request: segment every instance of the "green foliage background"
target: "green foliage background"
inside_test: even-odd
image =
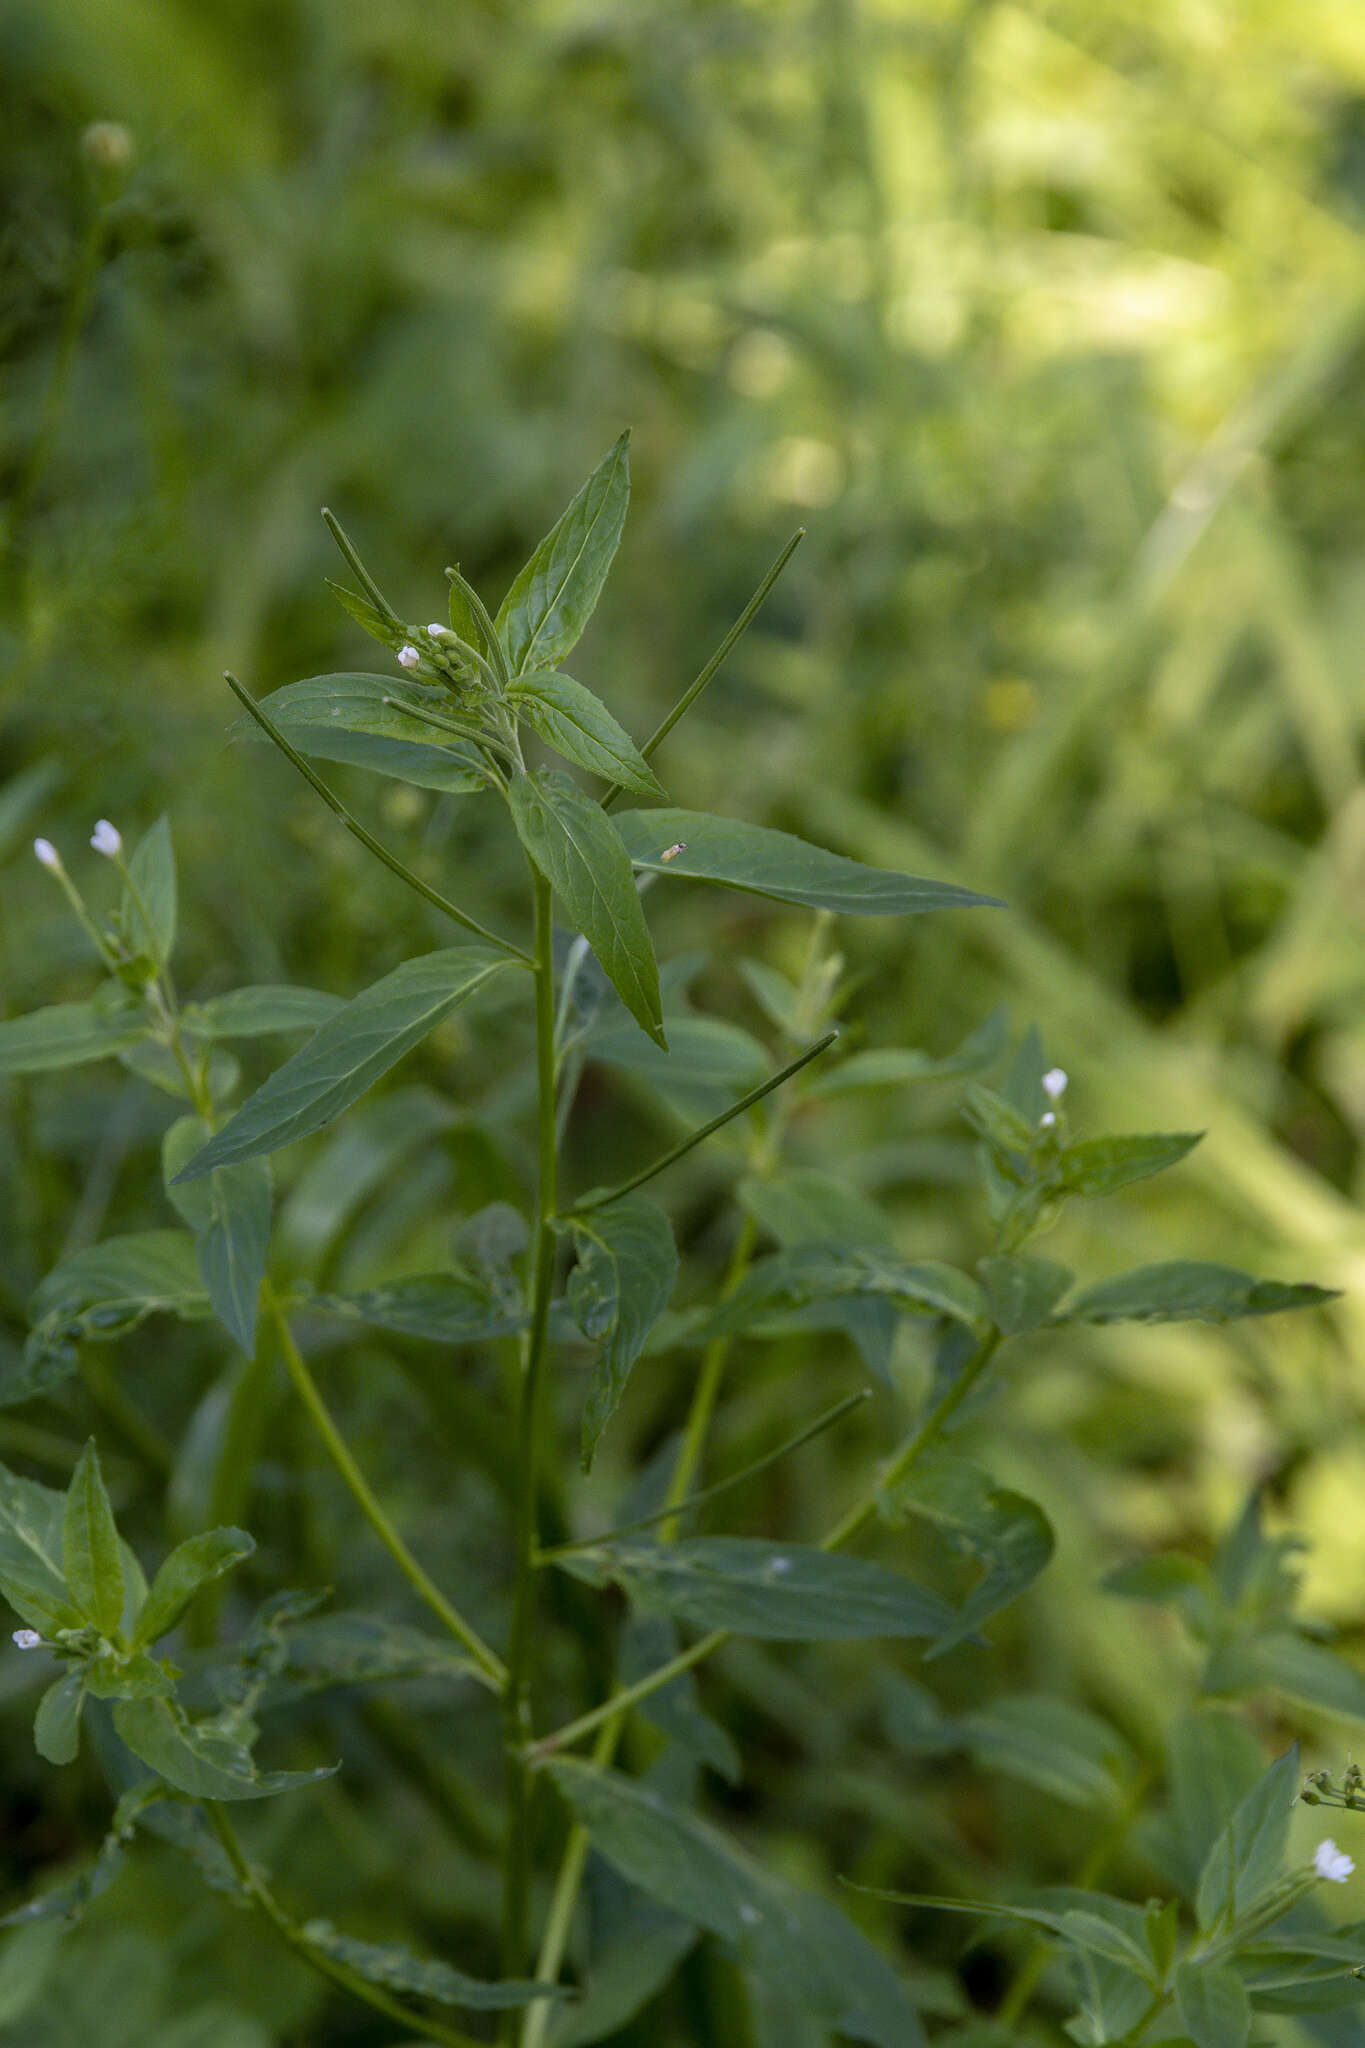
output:
[[[26,850],[39,830],[74,854],[100,814],[134,834],[168,809],[181,859],[186,993],[285,978],[351,994],[437,931],[271,757],[226,741],[225,665],[258,689],[369,659],[320,586],[334,559],[316,508],[335,506],[387,590],[417,619],[440,615],[446,560],[494,596],[620,428],[634,427],[635,510],[578,669],[642,735],[698,669],[796,523],[809,533],[758,625],[657,763],[674,801],[781,825],[863,858],[1003,895],[1007,911],[841,930],[867,1044],[950,1048],[1001,1000],[1071,1074],[1076,1127],[1209,1131],[1175,1175],[1068,1216],[1054,1250],[1088,1276],[1184,1252],[1345,1289],[1332,1314],[1209,1330],[1117,1328],[1034,1342],[1012,1374],[994,1465],[1053,1516],[1058,1558],[986,1652],[959,1653],[938,1679],[951,1706],[1035,1685],[1103,1710],[1143,1748],[1190,1666],[1162,1619],[1096,1597],[1101,1569],[1150,1545],[1209,1551],[1257,1480],[1272,1480],[1270,1519],[1310,1537],[1305,1606],[1357,1638],[1365,1589],[1360,1128],[1365,1111],[1361,626],[1365,619],[1365,20],[1353,0],[1035,0],[616,5],[13,0],[0,17],[2,472],[8,489],[0,647],[0,1005],[6,1015],[88,990],[85,946]],[[897,1770],[841,1708],[842,1652],[816,1686],[803,1661],[748,1645],[717,1679],[756,1759],[735,1818],[778,1869],[979,1885],[982,1869],[1062,1880],[1090,1840],[1074,1810],[954,1766]],[[355,1767],[298,1821],[292,1867],[330,1913],[379,1921],[400,1869],[428,1938],[481,1940],[487,1826],[443,1768],[460,1723],[340,1705],[307,1740]],[[145,1860],[137,1909],[91,1922],[50,2039],[140,2040],[207,1997],[234,2011],[204,2043],[378,2042],[210,1900],[183,1907],[176,1867]],[[21,1341],[27,1295],[64,1249],[168,1220],[154,1182],[163,1113],[131,1078],[104,1067],[8,1091],[0,1111],[0,1343]],[[194,1502],[185,1431],[223,1364],[212,1335],[156,1329],[123,1341],[106,1385],[0,1418],[0,1456],[62,1484],[95,1417],[127,1533],[157,1547]],[[286,1255],[361,1285],[417,1268],[458,1216],[519,1187],[526,1154],[456,1126],[410,1153],[380,1101],[346,1202],[302,1174],[285,1200]],[[971,1261],[982,1237],[950,1084],[832,1104],[797,1128],[795,1152],[884,1200],[904,1251]],[[489,1545],[498,1455],[454,1484],[430,1450],[478,1434],[478,1389],[432,1398],[376,1342],[338,1358],[334,1383],[386,1496],[449,1574]],[[382,1607],[393,1589],[298,1432],[271,1444],[256,1492],[265,1563]],[[520,876],[482,808],[340,775],[338,784],[429,876],[505,926]],[[15,1893],[103,1827],[99,1778],[49,1772],[27,1749],[28,1675],[6,1658],[5,1873]],[[746,899],[682,894],[659,916],[664,947],[708,942],[705,1005],[761,1032],[737,957],[798,966],[807,922]],[[717,1460],[730,1466],[855,1381],[849,1358],[807,1345],[756,1352],[726,1411]],[[820,1440],[754,1498],[754,1526],[821,1527],[889,1438],[885,1419]],[[587,1182],[671,1129],[657,1098],[596,1072],[574,1117]],[[503,1023],[460,1019],[395,1085],[499,1091],[520,1112]],[[676,1387],[634,1387],[595,1499],[680,1418]],[[696,1161],[681,1207],[690,1252],[720,1268],[733,1222],[717,1169]],[[686,1980],[717,2044],[750,2037],[714,1959]],[[90,165],[80,138],[94,120],[126,123],[136,155],[125,178]],[[448,1807],[442,1830],[409,1788],[414,1772]],[[403,1168],[385,1194],[363,1176],[381,1152]],[[1335,1760],[1349,1731],[1321,1723],[1322,1756]]]

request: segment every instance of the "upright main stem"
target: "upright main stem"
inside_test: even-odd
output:
[[[502,1920],[504,1976],[517,1977],[525,1973],[528,1949],[531,1775],[524,1753],[531,1729],[537,1642],[536,1620],[537,1492],[544,1405],[548,1323],[555,1266],[557,1185],[555,1075],[555,1014],[551,893],[549,883],[533,869],[535,929],[534,964],[537,1088],[538,1213],[531,1312],[520,1400],[516,1524],[516,1576],[504,1704],[507,1786],[507,1824]],[[515,2040],[519,2022],[513,2013],[504,2019],[504,2039]]]

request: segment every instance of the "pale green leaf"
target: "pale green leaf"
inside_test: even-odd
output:
[[[956,886],[869,867],[773,829],[703,813],[663,808],[622,813],[615,820],[635,866],[672,877],[694,878],[788,902],[855,915],[890,915],[997,904],[996,900]],[[684,849],[666,861],[662,856],[680,843]]]
[[[217,1528],[188,1538],[169,1553],[154,1576],[147,1599],[137,1617],[133,1638],[134,1648],[151,1645],[173,1628],[195,1593],[252,1554],[256,1546],[251,1535],[239,1529]]]
[[[163,814],[141,840],[128,862],[129,881],[123,888],[122,915],[125,928],[137,949],[146,953],[159,966],[165,966],[174,948],[177,918],[177,876],[169,822]]]
[[[1046,1321],[1075,1278],[1068,1268],[1047,1259],[1016,1253],[983,1259],[978,1268],[985,1283],[992,1319],[1006,1337],[1037,1329]]]
[[[312,1031],[331,1019],[344,1005],[343,999],[327,992],[294,985],[263,985],[237,989],[197,1005],[186,1006],[186,1023],[198,1038],[231,1039],[302,1030]]]
[[[85,1695],[85,1686],[83,1672],[77,1667],[68,1670],[46,1690],[36,1712],[33,1730],[35,1749],[49,1762],[59,1766],[73,1761],[78,1754],[80,1718]]]
[[[1201,1932],[1227,1931],[1270,1890],[1283,1873],[1290,1817],[1299,1790],[1299,1752],[1296,1744],[1272,1765],[1259,1782],[1239,1803],[1209,1851],[1200,1874],[1196,1897],[1196,1912]]]
[[[956,1733],[980,1768],[994,1770],[1035,1787],[1050,1797],[1083,1809],[1113,1810],[1133,1769],[1133,1754],[1124,1739],[1109,1723],[1071,1701],[1052,1695],[1029,1693],[1005,1696],[966,1714],[955,1725]]]
[[[645,795],[664,795],[662,788],[634,741],[595,694],[562,672],[539,672],[520,677],[508,691],[508,701],[519,717],[561,756],[600,778]]]
[[[92,1000],[54,1005],[0,1024],[0,1075],[51,1071],[115,1055],[134,1046],[147,1034],[148,1020],[142,1006],[129,1000],[115,1005]]]
[[[1188,1960],[1176,1964],[1171,1981],[1182,2026],[1197,2048],[1246,2048],[1250,2034],[1252,2012],[1246,1988],[1235,1970],[1226,1964]]]
[[[1083,1290],[1068,1303],[1061,1320],[1101,1324],[1119,1321],[1160,1322],[1191,1320],[1218,1322],[1315,1306],[1334,1298],[1335,1291],[1311,1284],[1256,1280],[1242,1272],[1217,1264],[1178,1260],[1141,1267]]]
[[[758,1260],[734,1292],[701,1318],[690,1334],[705,1340],[749,1328],[778,1312],[824,1298],[881,1296],[906,1313],[946,1316],[974,1326],[985,1321],[986,1299],[977,1283],[958,1269],[936,1261],[907,1262],[880,1248],[811,1244]]]
[[[305,757],[355,765],[421,787],[449,793],[468,793],[487,787],[487,773],[470,747],[456,740],[442,742],[438,730],[403,708],[405,704],[425,705],[406,678],[354,673],[315,676],[286,686],[261,699],[262,706],[284,737]],[[269,738],[248,714],[233,724],[232,735],[251,742]],[[445,714],[451,702],[443,691],[431,692],[431,708]]]
[[[557,667],[579,639],[594,609],[620,539],[629,500],[628,433],[623,433],[515,578],[494,621],[514,675]]]
[[[990,1015],[954,1052],[937,1058],[917,1049],[880,1048],[854,1054],[841,1061],[825,1064],[805,1092],[816,1099],[872,1088],[895,1086],[977,1072],[989,1067],[1003,1052],[1008,1026],[1008,1013],[1002,1006]]]
[[[248,1750],[240,1742],[205,1724],[194,1724],[175,1700],[150,1696],[116,1701],[113,1711],[114,1728],[129,1750],[170,1785],[192,1797],[235,1801],[265,1797],[330,1777],[336,1767],[298,1772],[258,1773]]]
[[[586,937],[601,967],[632,1016],[657,1043],[666,1049],[657,964],[631,868],[615,822],[556,772],[539,772],[512,779],[507,796],[519,837],[533,863],[550,884],[572,926]]]
[[[67,1588],[83,1618],[109,1638],[118,1630],[124,1606],[125,1588],[120,1545],[112,1509],[101,1475],[96,1447],[93,1438],[85,1446],[68,1487],[63,1520],[62,1567]]]
[[[1087,1197],[1108,1195],[1135,1181],[1163,1171],[1187,1156],[1202,1139],[1203,1133],[1151,1134],[1112,1136],[1070,1144],[1060,1154],[1055,1166],[1056,1184],[1070,1194]]]
[[[354,998],[266,1081],[177,1177],[180,1183],[226,1165],[275,1150],[323,1127],[357,1099],[428,1033],[508,962],[504,956],[484,947],[470,946],[444,950],[410,959]]]

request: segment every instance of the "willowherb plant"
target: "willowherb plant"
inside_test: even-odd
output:
[[[625,519],[629,477],[623,436],[517,576],[495,619],[458,570],[449,570],[449,625],[402,621],[327,513],[359,588],[332,586],[351,617],[394,655],[399,673],[317,676],[255,701],[230,678],[252,724],[287,755],[359,840],[467,938],[407,961],[349,1000],[298,986],[262,986],[182,1004],[170,973],[178,891],[165,820],[130,853],[103,819],[91,844],[119,870],[122,899],[107,921],[92,914],[50,841],[36,842],[107,970],[96,994],[0,1025],[0,1072],[23,1075],[112,1057],[184,1105],[162,1143],[165,1195],[180,1224],[94,1244],[64,1259],[36,1290],[28,1348],[0,1391],[5,1403],[53,1395],[95,1346],[158,1316],[216,1320],[241,1355],[217,1401],[203,1500],[225,1522],[245,1500],[278,1365],[364,1519],[441,1635],[379,1616],[319,1614],[321,1591],[276,1588],[228,1644],[218,1641],[222,1580],[256,1548],[243,1529],[211,1525],[173,1547],[150,1580],[117,1530],[92,1441],[64,1494],[0,1469],[0,1588],[22,1623],[13,1642],[50,1666],[34,1740],[54,1765],[77,1756],[83,1712],[117,1803],[103,1848],[82,1874],[9,1913],[4,1924],[77,1919],[116,1876],[139,1827],[170,1841],[327,1978],[424,2039],[465,2045],[477,2037],[430,2010],[497,2011],[504,2040],[572,2048],[614,2035],[650,2004],[704,1935],[727,1950],[776,2029],[903,2048],[925,2038],[911,1983],[837,1905],[765,1869],[700,1811],[699,1772],[742,1773],[732,1736],[703,1712],[690,1673],[735,1636],[785,1643],[904,1638],[934,1659],[970,1642],[1046,1568],[1055,1541],[1044,1512],[945,1442],[988,1401],[1002,1346],[1063,1324],[1232,1320],[1320,1303],[1326,1292],[1183,1259],[1089,1283],[1026,1247],[1068,1200],[1104,1197],[1185,1157],[1194,1134],[1074,1137],[1064,1075],[1030,1031],[1010,1061],[999,1015],[942,1060],[902,1047],[835,1055],[844,989],[832,919],[986,907],[970,890],[863,866],[771,829],[670,806],[651,761],[766,596],[790,545],[710,664],[643,746],[563,667],[596,604]],[[1349,1876],[1350,1857],[1324,1841],[1311,1866],[1285,1868],[1298,1759],[1266,1763],[1249,1728],[1212,1700],[1266,1690],[1365,1719],[1365,1682],[1293,1618],[1295,1584],[1253,1501],[1217,1559],[1144,1558],[1110,1576],[1114,1596],[1173,1602],[1208,1658],[1161,1757],[1138,1758],[1099,1717],[1035,1694],[955,1717],[903,1672],[885,1677],[887,1736],[906,1771],[961,1755],[1134,1822],[1163,1779],[1168,1805],[1144,1820],[1146,1852],[1168,1895],[1141,1905],[1096,1890],[1103,1854],[1075,1889],[972,1901],[919,1892],[881,1895],[1018,1921],[1041,1937],[997,2016],[1007,2040],[1058,1946],[1074,1966],[1073,2038],[1086,2044],[1189,2036],[1202,2048],[1241,2048],[1257,2013],[1324,2010],[1358,1997],[1359,1937],[1329,1931],[1309,1892]],[[482,1848],[501,1862],[498,1978],[294,1916],[236,1832],[235,1805],[306,1789],[341,1766],[263,1770],[253,1752],[273,1717],[326,1687],[381,1684],[416,1674],[460,1690],[500,1728],[501,1812]],[[330,1126],[448,1016],[495,996],[534,1016],[533,1179],[522,1213],[498,1201],[463,1222],[460,1261],[357,1292],[271,1273],[271,1155]],[[502,1623],[487,1585],[442,1585],[417,1559],[367,1477],[308,1363],[324,1332],[362,1327],[465,1356],[500,1347],[507,1360],[507,1523],[497,1540],[511,1592]],[[727,1496],[846,1415],[861,1393],[826,1408],[739,1472],[699,1485],[730,1353],[797,1328],[851,1341],[870,1379],[883,1382],[901,1318],[925,1331],[931,1368],[901,1440],[818,1542],[723,1533]],[[974,1271],[904,1255],[868,1198],[784,1154],[793,1110],[930,1077],[962,1077],[993,1237]],[[530,946],[490,931],[372,838],[315,772],[317,760],[348,762],[433,791],[500,800],[527,860]],[[759,961],[742,965],[781,1054],[685,1006],[686,972],[660,974],[644,910],[650,888],[709,883],[815,912],[806,970],[795,984]],[[608,1529],[588,1533],[552,1381],[557,1353],[593,1354],[574,1447],[586,1472],[641,1357],[666,1358],[689,1392],[681,1435],[643,1472]],[[713,1110],[619,1186],[582,1188],[562,1139],[583,1068],[595,1060],[643,1075],[668,1101]],[[688,1152],[738,1135],[740,1225],[719,1294],[674,1308],[680,1256],[656,1187]],[[963,1597],[856,1554],[858,1538],[927,1523],[980,1567]],[[307,1041],[235,1110],[233,1041],[295,1031]],[[1315,1772],[1308,1802],[1357,1806],[1358,1775]],[[610,787],[600,797],[526,756],[531,739]],[[590,1851],[620,1880],[583,1909]]]

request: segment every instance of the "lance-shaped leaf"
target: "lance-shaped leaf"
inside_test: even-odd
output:
[[[59,1264],[40,1284],[28,1305],[32,1327],[25,1352],[25,1369],[45,1391],[76,1370],[76,1344],[81,1340],[103,1341],[125,1334],[153,1313],[167,1312],[186,1320],[199,1320],[212,1313],[208,1295],[198,1267],[193,1240],[186,1231],[166,1230],[111,1238],[85,1249]]]
[[[992,1319],[1005,1336],[1023,1334],[1044,1324],[1073,1281],[1072,1271],[1056,1262],[1024,1254],[1007,1254],[981,1260],[979,1269],[986,1286]]]
[[[54,1005],[0,1024],[0,1075],[51,1071],[113,1056],[136,1045],[147,1034],[148,1020],[142,1006],[129,1000],[104,1002],[94,1000]]]
[[[370,1326],[445,1344],[464,1344],[509,1335],[521,1327],[525,1316],[495,1295],[489,1287],[465,1272],[421,1275],[355,1294],[311,1294],[302,1306]]]
[[[94,1439],[85,1445],[68,1488],[63,1516],[62,1569],[67,1588],[83,1619],[108,1638],[117,1631],[123,1611],[125,1591],[120,1544],[112,1509],[102,1478]]]
[[[151,1645],[173,1628],[188,1604],[200,1590],[255,1552],[254,1540],[247,1532],[232,1528],[218,1528],[188,1538],[169,1553],[155,1575],[147,1597],[137,1617],[133,1638],[134,1649]]]
[[[563,757],[595,775],[642,794],[663,796],[664,791],[634,741],[594,693],[564,673],[540,671],[517,679],[508,691],[508,702],[522,720]]]
[[[1196,1898],[1196,1913],[1201,1932],[1227,1931],[1274,1886],[1284,1872],[1290,1817],[1297,1800],[1300,1754],[1296,1743],[1270,1767],[1259,1782],[1240,1802],[1209,1851],[1200,1874]]]
[[[467,793],[486,788],[488,778],[472,749],[460,742],[440,743],[433,727],[402,706],[425,703],[403,679],[359,673],[344,673],[307,678],[279,689],[260,701],[285,738],[304,756],[356,765],[417,786],[449,793]],[[233,723],[232,736],[253,741],[269,737],[249,716]],[[433,709],[448,710],[450,700],[441,692],[433,694]]]
[[[310,1949],[375,1984],[451,2006],[477,2010],[509,2010],[543,1998],[567,1998],[567,1989],[546,1983],[512,1980],[492,1982],[467,1975],[442,1961],[420,1958],[397,1944],[376,1944],[341,1935],[327,1920],[317,1919],[305,1923],[297,1932]]]
[[[1042,1571],[1051,1558],[1055,1540],[1049,1522],[1037,1504],[1016,1493],[996,1487],[986,1474],[960,1457],[935,1447],[919,1458],[886,1499],[884,1510],[897,1519],[908,1511],[936,1523],[956,1544],[983,1561],[986,1571],[947,1629],[935,1642],[929,1655],[939,1656],[976,1632],[985,1620],[1016,1598]]]
[[[169,823],[164,814],[143,837],[128,862],[129,881],[124,888],[121,907],[124,927],[139,950],[146,952],[158,966],[165,966],[174,948],[177,918],[177,876]]]
[[[1244,2048],[1250,2036],[1251,2008],[1247,1991],[1237,1972],[1227,1964],[1186,1960],[1175,1965],[1172,1981],[1180,2023],[1197,2048]]]
[[[1050,1695],[1030,1693],[1002,1697],[963,1716],[955,1725],[957,1736],[979,1766],[1032,1785],[1050,1797],[1080,1808],[1114,1809],[1135,1766],[1132,1753],[1122,1736],[1100,1717],[1070,1701]]]
[[[550,884],[571,924],[586,937],[601,967],[632,1016],[656,1042],[666,1049],[657,963],[627,854],[614,821],[556,772],[538,772],[512,779],[508,799],[516,829],[529,858]]]
[[[0,1465],[0,1592],[26,1623],[47,1633],[81,1626],[83,1618],[66,1584],[61,1568],[63,1524],[66,1502],[64,1494],[16,1475]]]
[[[879,1637],[917,1638],[942,1636],[954,1625],[954,1611],[943,1598],[903,1576],[868,1561],[797,1544],[785,1545],[758,1539],[707,1537],[662,1544],[627,1539],[603,1543],[558,1559],[564,1569],[591,1580],[618,1582],[645,1611],[661,1612],[701,1629],[724,1628],[765,1640],[814,1641]]]
[[[620,539],[629,500],[628,433],[623,434],[587,480],[556,524],[539,544],[508,590],[495,622],[513,674],[556,668],[576,644],[593,612]]]
[[[237,989],[197,1005],[186,1005],[185,1022],[198,1038],[231,1039],[303,1030],[314,1031],[344,1007],[344,999],[327,992],[295,985],[260,985]]]
[[[1365,1679],[1355,1666],[1323,1645],[1309,1641],[1288,1627],[1271,1629],[1248,1638],[1218,1644],[1209,1657],[1202,1680],[1203,1690],[1214,1695],[1244,1695],[1267,1687],[1317,1709],[1359,1720],[1365,1720]]]
[[[341,1613],[300,1620],[280,1633],[278,1662],[272,1666],[265,1697],[271,1706],[333,1688],[424,1677],[458,1681],[480,1677],[477,1666],[446,1640],[430,1636],[408,1624],[361,1613]]]
[[[258,1773],[248,1750],[238,1740],[207,1724],[193,1724],[178,1702],[161,1696],[117,1700],[113,1710],[114,1728],[128,1749],[174,1788],[195,1798],[246,1800],[270,1796],[332,1776],[336,1766],[298,1772]]]
[[[183,1187],[174,1186],[176,1174],[213,1135],[201,1118],[193,1115],[179,1119],[165,1134],[162,1150],[163,1174],[170,1200],[195,1234],[197,1262],[213,1308],[233,1338],[249,1356],[254,1356],[260,1287],[265,1271],[271,1224],[271,1187],[268,1163],[259,1158],[224,1167]]]
[[[834,1905],[779,1878],[736,1850],[718,1830],[638,1783],[574,1760],[557,1760],[547,1768],[597,1850],[622,1876],[684,1919],[709,1930],[728,1945],[743,1968],[783,1988],[803,2015],[825,2030],[884,2048],[924,2048],[920,2022],[888,1963]]]
[[[977,1283],[958,1269],[936,1261],[909,1262],[876,1247],[846,1247],[816,1244],[799,1247],[757,1262],[736,1290],[689,1329],[691,1338],[704,1340],[752,1327],[775,1313],[822,1299],[866,1296],[883,1297],[907,1313],[945,1316],[973,1326],[983,1322],[987,1312],[986,1298]]]
[[[85,1683],[83,1671],[78,1667],[69,1669],[47,1689],[39,1705],[34,1720],[34,1743],[38,1753],[51,1763],[61,1765],[73,1761],[78,1753],[80,1718],[85,1696]]]
[[[176,1177],[180,1183],[237,1161],[273,1151],[323,1127],[357,1099],[440,1022],[508,962],[489,948],[470,946],[444,950],[408,960],[352,1000],[258,1090]]]
[[[1064,1148],[1055,1165],[1056,1184],[1070,1194],[1089,1197],[1108,1195],[1137,1180],[1160,1172],[1184,1159],[1202,1139],[1202,1132],[1169,1134],[1157,1133],[1113,1136],[1077,1142]]]
[[[1258,1280],[1242,1272],[1217,1264],[1189,1261],[1171,1261],[1141,1267],[1083,1290],[1068,1303],[1058,1320],[1102,1324],[1119,1321],[1162,1322],[1189,1320],[1220,1322],[1318,1305],[1333,1298],[1336,1291],[1311,1284]]]
[[[783,901],[854,915],[902,914],[997,904],[997,900],[957,886],[866,866],[782,832],[744,822],[671,808],[622,813],[615,819],[634,865],[647,871],[704,880]]]
[[[649,1334],[670,1299],[678,1270],[678,1258],[669,1221],[655,1205],[637,1196],[626,1196],[573,1220],[572,1231],[578,1260],[567,1285],[568,1300],[579,1329],[591,1340],[602,1340],[589,1388],[582,1424],[581,1457],[587,1471],[604,1427],[620,1401],[628,1376]]]

